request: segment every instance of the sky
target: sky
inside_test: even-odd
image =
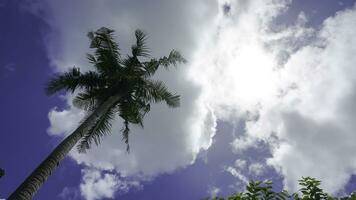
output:
[[[162,57],[173,49],[179,50],[189,62],[166,71],[162,70],[154,77],[165,82],[169,88],[181,95],[181,107],[174,109],[168,108],[164,105],[154,105],[144,121],[144,129],[133,126],[130,138],[131,153],[126,153],[126,146],[121,140],[120,130],[122,121],[118,118],[114,120],[111,135],[104,138],[101,146],[95,146],[85,154],[79,154],[74,148],[36,195],[34,199],[79,200],[120,199],[136,200],[154,199],[191,200],[216,195],[225,196],[242,190],[249,180],[272,180],[277,189],[298,190],[297,180],[304,176],[312,176],[322,181],[322,188],[335,195],[346,195],[356,190],[355,132],[356,108],[356,37],[356,0],[179,0],[151,0],[147,1],[123,0],[61,0],[0,0],[0,90],[2,94],[0,106],[1,114],[0,167],[6,170],[6,175],[0,179],[0,198],[6,198],[47,155],[68,135],[75,129],[85,113],[72,105],[73,95],[63,93],[49,97],[43,92],[47,81],[56,73],[65,71],[74,66],[79,67],[84,71],[92,69],[84,56],[89,50],[89,43],[86,33],[105,26],[115,29],[115,37],[123,54],[127,54],[134,41],[134,30],[143,29],[149,36],[147,41],[153,56]]]

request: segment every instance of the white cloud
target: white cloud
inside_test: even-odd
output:
[[[319,34],[322,45],[311,44],[293,54],[285,66],[285,82],[295,82],[297,87],[275,104],[263,111],[259,121],[250,125],[251,134],[258,134],[253,130],[257,126],[259,131],[265,128],[276,133],[283,142],[273,147],[273,156],[268,162],[275,167],[286,177],[285,183],[288,188],[296,189],[297,180],[302,176],[313,176],[323,180],[323,187],[331,192],[336,192],[344,186],[356,169],[356,160],[351,153],[356,150],[351,141],[356,140],[354,132],[355,127],[353,122],[356,116],[355,107],[352,103],[355,99],[355,68],[356,60],[354,56],[356,52],[354,35],[356,22],[352,19],[356,17],[356,9],[339,12],[335,17],[327,19]]]
[[[48,117],[50,121],[51,126],[47,129],[47,131],[49,135],[62,136],[64,132],[70,132],[74,130],[77,126],[78,123],[85,117],[85,113],[84,111],[77,108],[73,107],[71,100],[69,100],[73,97],[70,95],[68,95],[60,97],[67,101],[67,103],[71,108],[71,110],[60,110],[56,107],[51,110],[48,114]]]
[[[231,143],[232,151],[235,153],[241,152],[246,150],[252,147],[256,147],[256,139],[248,136],[239,136],[241,137],[236,137]]]
[[[174,1],[156,0],[144,5],[137,1],[110,1],[82,0],[74,2],[68,0],[59,2],[55,1],[47,1],[44,10],[42,2],[35,4],[31,2],[30,11],[39,14],[49,23],[53,31],[46,38],[49,57],[55,71],[64,71],[71,67],[76,66],[84,70],[89,69],[85,56],[89,45],[85,34],[102,26],[107,26],[116,30],[117,40],[124,55],[134,41],[134,29],[139,28],[150,34],[147,42],[154,56],[160,56],[167,55],[172,48],[179,50],[188,60],[192,59],[192,52],[196,47],[199,36],[211,22],[212,17],[217,13],[217,3],[213,1],[188,1]],[[182,96],[181,107],[176,109],[170,109],[163,105],[153,105],[144,122],[145,128],[131,127],[130,143],[131,151],[129,155],[126,151],[126,146],[121,140],[120,130],[122,126],[121,120],[117,119],[113,122],[112,135],[105,138],[99,147],[94,147],[86,154],[78,154],[75,149],[69,154],[73,159],[91,169],[100,170],[112,170],[124,177],[133,177],[139,180],[147,180],[161,173],[167,173],[194,163],[199,151],[208,149],[215,133],[216,119],[214,112],[200,95],[200,86],[196,85],[186,77],[187,65],[183,65],[169,71],[159,71],[156,78],[163,80],[171,90],[176,92]],[[51,125],[48,130],[49,135],[63,136],[70,134],[83,117],[83,112],[73,107],[71,103],[72,96],[68,94],[65,98],[68,106],[63,110],[54,107],[49,113]],[[83,184],[81,186],[82,195],[89,199],[97,199],[101,197],[111,197],[116,189],[123,189],[114,184],[119,181],[113,176],[104,177],[97,177],[99,170],[94,173],[85,171]]]
[[[80,188],[81,192],[85,198],[85,199],[90,200],[92,200],[104,198],[113,198],[115,192],[118,187],[117,182],[118,184],[118,180],[116,176],[111,174],[106,174],[102,176],[100,171],[90,170],[85,170],[83,173],[83,183],[81,183]]]
[[[263,165],[260,163],[252,163],[251,165],[250,163],[248,170],[249,168],[249,173],[254,174],[252,175],[256,175],[258,176],[262,174],[264,170],[264,165]]]
[[[246,161],[241,159],[237,159],[234,164],[235,167],[239,169],[244,169],[246,166]]]
[[[114,198],[115,193],[118,189],[122,193],[128,192],[130,188],[136,188],[140,187],[139,182],[135,181],[126,181],[120,180],[118,176],[114,174],[105,172],[101,172],[100,170],[92,169],[83,169],[82,172],[83,177],[82,178],[82,182],[80,185],[80,189],[81,193],[86,200],[93,200],[105,198]]]
[[[79,154],[74,151],[70,155],[79,163],[101,169],[118,171],[122,176],[150,177],[166,172],[170,172],[193,163],[200,150],[209,148],[215,133],[216,119],[226,120],[232,123],[243,117],[246,121],[245,134],[234,140],[232,144],[234,152],[241,152],[256,145],[256,141],[264,140],[271,145],[272,156],[267,162],[285,176],[285,186],[295,191],[297,180],[302,176],[313,176],[323,180],[324,187],[329,191],[334,192],[342,187],[347,181],[351,174],[356,172],[356,160],[352,154],[356,149],[352,142],[356,139],[354,134],[356,113],[353,103],[356,99],[355,88],[356,40],[354,36],[356,32],[356,9],[341,12],[326,21],[320,31],[305,27],[307,19],[302,12],[294,26],[271,29],[271,24],[278,14],[285,11],[289,4],[289,0],[219,1],[155,1],[144,7],[139,2],[107,1],[95,1],[60,2],[49,1],[50,10],[54,13],[47,19],[54,25],[54,32],[50,37],[48,49],[51,60],[59,72],[75,65],[87,70],[87,64],[84,60],[84,54],[87,50],[88,43],[84,33],[104,25],[113,27],[117,32],[121,48],[126,51],[132,41],[132,33],[135,28],[142,28],[150,34],[149,45],[156,55],[163,55],[172,48],[181,49],[190,62],[176,71],[160,72],[157,77],[166,81],[170,88],[183,95],[182,105],[180,109],[171,110],[162,105],[155,105],[145,121],[145,129],[133,128],[131,138],[132,153],[127,154],[119,132],[121,126],[119,118],[114,124],[112,136],[106,138],[99,148],[94,147],[88,154]],[[49,115],[51,121],[50,134],[68,134],[73,127],[73,121],[83,116],[70,105],[65,111],[52,110]],[[248,179],[235,167],[228,167],[224,169],[244,182]],[[231,9],[227,18],[221,8],[224,3],[231,4]]]
[[[241,171],[233,167],[229,166],[228,166],[223,169],[227,172],[228,172],[233,176],[237,178],[245,184],[247,184],[249,181],[247,177],[240,172]]]
[[[203,87],[203,96],[213,108],[218,118],[231,121],[238,116],[244,116],[248,112],[253,116],[257,109],[262,106],[261,103],[267,103],[274,100],[275,88],[278,86],[279,74],[275,72],[276,61],[273,53],[266,48],[263,42],[266,38],[266,31],[262,27],[266,27],[278,12],[286,7],[287,1],[240,1],[236,4],[232,3],[231,14],[228,18],[221,13],[215,20],[215,29],[211,31],[209,37],[201,39],[201,46],[194,55],[195,55],[192,65],[189,69],[188,74],[193,80]],[[200,73],[200,77],[195,75]]]
[[[220,25],[216,30],[213,40],[202,42],[202,47],[196,53],[193,65],[190,69],[191,76],[197,83],[202,85],[204,98],[208,101],[218,118],[232,122],[236,121],[236,117],[242,117],[246,119],[245,134],[241,135],[232,142],[234,152],[243,152],[249,148],[253,148],[262,140],[270,144],[272,156],[267,162],[285,176],[285,187],[296,191],[297,180],[303,176],[313,176],[322,180],[324,188],[331,192],[335,192],[343,187],[351,176],[356,170],[356,161],[352,153],[356,150],[352,142],[356,139],[354,122],[356,115],[354,103],[356,99],[355,89],[356,41],[354,36],[356,32],[355,9],[339,12],[336,16],[326,20],[320,31],[305,27],[307,19],[302,12],[293,26],[270,30],[269,26],[274,16],[283,11],[288,2],[284,1],[253,1],[242,5],[236,5],[244,8],[229,18],[218,18],[216,24]],[[243,179],[240,172],[232,167],[227,167],[228,171],[239,179]],[[200,77],[193,76],[199,72],[203,72]],[[268,12],[272,15],[263,15]]]
[[[221,191],[221,189],[215,186],[211,186],[210,188],[209,186],[208,192],[211,198],[212,197],[216,197]]]

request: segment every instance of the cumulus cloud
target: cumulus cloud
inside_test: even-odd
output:
[[[100,170],[92,169],[83,169],[82,172],[83,177],[80,186],[80,190],[83,197],[88,200],[93,200],[107,198],[114,198],[115,193],[118,189],[122,193],[128,192],[130,188],[135,188],[140,187],[139,182],[135,181],[124,181],[120,180],[118,176],[114,174],[105,172],[101,172]]]
[[[246,166],[246,160],[238,159],[237,159],[234,164],[235,167],[239,169],[244,169]]]
[[[288,91],[286,95],[267,107],[261,110],[259,120],[248,125],[247,132],[252,135],[257,135],[262,131],[276,134],[281,141],[272,148],[273,157],[268,160],[269,164],[275,167],[286,177],[285,183],[287,187],[295,190],[297,181],[301,176],[313,176],[323,180],[323,187],[331,192],[336,192],[344,186],[356,169],[354,156],[350,152],[356,151],[352,142],[355,138],[353,121],[356,116],[354,103],[355,93],[355,68],[356,60],[353,56],[356,52],[354,46],[356,42],[353,36],[356,32],[352,27],[356,25],[353,19],[356,15],[356,10],[352,9],[343,11],[325,21],[322,28],[317,37],[318,42],[307,45],[293,54],[285,65],[284,78],[284,85],[296,84],[295,88]]]
[[[262,174],[264,170],[264,166],[260,163],[254,163],[248,166],[250,167],[248,168],[250,173],[256,175],[257,175],[257,176]]]
[[[241,153],[250,148],[259,148],[258,144],[262,141],[270,145],[271,155],[267,163],[281,173],[285,179],[284,183],[287,188],[295,191],[298,178],[302,176],[312,176],[323,180],[323,187],[331,192],[336,192],[341,189],[355,171],[355,160],[350,152],[355,152],[354,146],[351,141],[355,141],[353,120],[355,119],[355,81],[355,40],[353,36],[355,32],[355,8],[339,12],[325,21],[320,30],[314,29],[306,26],[307,17],[301,13],[295,23],[288,27],[278,27],[273,21],[288,5],[288,1],[261,1],[243,2],[237,1],[236,6],[230,1],[231,5],[228,17],[222,15],[217,20],[218,27],[214,33],[214,40],[202,44],[201,49],[197,51],[195,59],[190,71],[194,80],[203,86],[202,92],[219,119],[227,120],[233,123],[236,118],[244,118],[246,122],[244,133],[240,134],[231,144],[235,153]],[[231,166],[225,169],[239,179],[244,180],[242,175],[235,167]],[[204,73],[199,78],[193,75],[203,69]],[[250,169],[255,172],[261,167],[255,166]]]
[[[216,25],[207,38],[201,42],[201,46],[195,53],[194,61],[189,69],[188,75],[196,82],[203,87],[203,96],[213,108],[219,119],[233,121],[236,116],[245,116],[254,117],[256,109],[259,109],[261,102],[268,102],[273,100],[278,81],[278,75],[275,71],[276,61],[272,52],[265,48],[264,41],[266,36],[264,27],[268,27],[274,17],[287,6],[287,1],[231,1],[231,15],[227,17],[220,12],[215,21]],[[201,72],[201,76],[194,76]],[[222,5],[226,1],[221,1]]]
[[[118,180],[113,176],[98,176],[99,171],[94,173],[90,170],[108,170],[116,172],[124,179],[134,177],[138,180],[147,180],[161,173],[168,173],[193,163],[200,151],[208,149],[215,133],[216,119],[214,112],[200,95],[201,88],[186,77],[187,66],[182,65],[169,71],[159,71],[155,78],[163,80],[171,90],[181,95],[181,107],[176,109],[170,109],[163,105],[153,105],[144,122],[145,128],[135,127],[131,128],[130,142],[131,152],[127,154],[125,145],[121,140],[120,130],[122,125],[120,117],[114,120],[112,130],[112,135],[105,138],[99,147],[94,147],[85,154],[80,154],[73,150],[69,155],[75,160],[89,169],[83,173],[84,179],[81,188],[82,195],[88,199],[97,199],[101,197],[112,197],[114,191],[123,189],[114,184]],[[125,55],[134,41],[134,31],[138,28],[142,29],[149,34],[148,43],[153,56],[164,56],[173,48],[181,51],[188,61],[192,59],[192,51],[196,48],[198,39],[210,23],[218,10],[216,1],[170,1],[156,0],[142,6],[142,2],[136,1],[106,1],[85,0],[73,2],[64,0],[60,3],[56,1],[37,2],[29,2],[31,11],[40,15],[47,21],[53,31],[46,36],[48,55],[55,71],[60,72],[74,66],[79,67],[84,71],[91,68],[85,58],[85,54],[88,50],[88,40],[85,33],[103,26],[107,26],[116,30],[117,40],[122,51]],[[48,114],[51,125],[48,129],[49,135],[66,136],[72,132],[85,114],[74,107],[71,102],[73,95],[65,95],[66,107],[63,109],[53,108]],[[109,186],[108,190],[103,190],[103,186]],[[99,187],[98,191],[93,189]]]
[[[71,153],[72,158],[90,168],[116,171],[123,177],[136,177],[142,180],[192,164],[201,150],[208,149],[214,136],[217,119],[234,123],[242,118],[246,121],[245,130],[231,143],[234,153],[241,153],[250,148],[257,148],[260,141],[270,145],[271,156],[266,162],[285,177],[285,187],[296,191],[297,178],[310,175],[323,180],[323,187],[332,192],[339,190],[356,170],[356,161],[351,153],[356,150],[352,142],[356,139],[354,133],[355,128],[356,109],[353,103],[356,99],[355,87],[356,41],[355,37],[356,8],[340,12],[324,22],[320,30],[306,27],[307,17],[302,12],[295,23],[287,27],[274,24],[274,19],[280,14],[286,11],[291,0],[276,0],[232,1],[228,0],[208,1],[170,1],[156,0],[145,7],[134,1],[92,1],[61,2],[47,1],[48,10],[52,12],[47,19],[52,24],[53,32],[48,38],[48,50],[50,59],[58,72],[75,65],[85,70],[89,68],[84,56],[89,44],[84,34],[101,26],[110,26],[116,30],[122,51],[126,51],[133,40],[132,33],[137,27],[146,30],[150,36],[148,42],[155,56],[162,56],[172,48],[180,49],[190,62],[186,65],[167,72],[161,71],[156,77],[164,80],[168,86],[182,95],[182,104],[179,109],[171,110],[162,105],[155,105],[145,121],[145,129],[133,128],[131,136],[132,153],[127,154],[120,135],[120,119],[116,119],[113,125],[113,134],[105,139],[99,148],[95,147],[86,154]],[[83,115],[72,106],[68,95],[68,108],[64,110],[53,109],[49,114],[51,125],[48,132],[53,135],[68,135]],[[234,166],[229,166],[224,169],[245,183],[249,180],[238,168],[247,165],[240,161]],[[261,173],[262,167],[256,164],[249,168],[251,173]],[[118,188],[112,186],[108,197]],[[90,195],[87,190],[82,190],[82,195]],[[118,182],[114,177],[108,182]]]

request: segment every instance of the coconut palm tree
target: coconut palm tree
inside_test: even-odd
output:
[[[111,123],[115,116],[117,115],[123,119],[122,137],[127,146],[127,151],[129,151],[129,140],[130,124],[137,124],[143,126],[143,119],[145,114],[149,112],[151,103],[164,102],[170,107],[175,107],[179,106],[180,96],[169,92],[164,83],[158,80],[153,80],[152,77],[160,66],[167,68],[171,65],[175,65],[186,61],[176,50],[171,51],[169,55],[158,59],[150,58],[149,49],[145,46],[146,35],[140,30],[135,31],[136,42],[131,49],[131,55],[123,57],[120,55],[118,45],[113,38],[113,30],[103,27],[94,32],[89,32],[88,36],[91,42],[89,47],[95,50],[93,54],[87,54],[87,58],[94,68],[93,71],[81,72],[79,68],[73,68],[67,72],[56,75],[53,79],[49,81],[46,91],[48,95],[52,95],[60,91],[72,92],[79,91],[73,100],[74,105],[87,111],[87,115],[80,124],[76,130],[62,141],[52,152],[29,176],[11,195],[8,199],[10,200],[31,199],[36,192],[72,148],[78,143],[77,147],[80,152],[85,152],[94,142],[97,146],[104,136],[110,133]]]

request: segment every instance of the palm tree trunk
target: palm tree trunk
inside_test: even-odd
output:
[[[32,199],[36,192],[52,173],[68,153],[82,137],[85,132],[90,128],[90,125],[94,123],[101,115],[105,114],[120,97],[118,96],[112,96],[100,106],[70,135],[63,140],[52,152],[27,178],[10,196],[7,200],[28,200]]]

